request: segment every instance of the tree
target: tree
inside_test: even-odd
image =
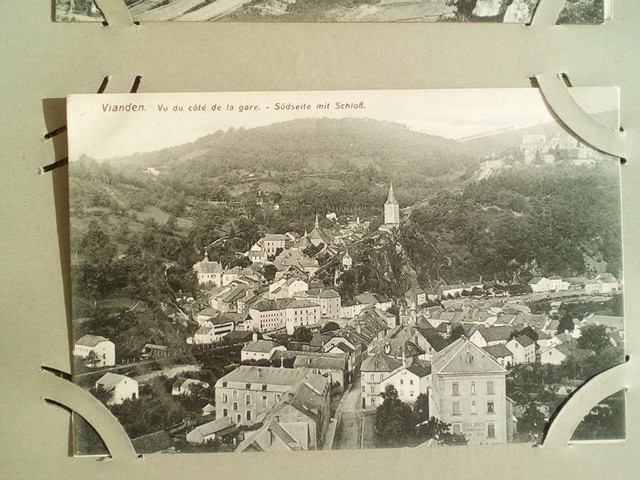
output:
[[[609,337],[606,331],[606,327],[603,325],[589,325],[581,328],[581,335],[578,339],[578,348],[594,351],[597,354],[601,353],[605,348],[611,345]]]
[[[458,339],[465,334],[463,326],[460,324],[456,324],[452,329],[446,341],[450,344],[454,342]]]
[[[413,407],[414,413],[415,411],[417,421],[423,421],[429,419],[429,396],[423,393],[420,393],[416,399],[416,401]]]
[[[451,433],[451,425],[441,421],[432,416],[428,421],[424,422],[417,427],[417,435],[422,443],[429,440],[435,440],[440,445],[466,445],[469,441],[463,433]]]
[[[264,268],[262,273],[266,281],[270,283],[271,282],[275,279],[275,276],[278,271],[276,267],[272,264],[266,264]]]
[[[446,5],[456,7],[456,17],[460,20],[469,20],[473,18],[473,11],[475,8],[478,0],[447,0]]]
[[[332,321],[329,321],[321,328],[320,333],[324,333],[334,331],[339,329],[340,327],[341,326],[337,323]]]
[[[112,400],[114,392],[113,390],[106,390],[102,385],[98,385],[98,386],[90,390],[93,396],[97,398],[101,402],[105,405]]]
[[[388,384],[381,396],[385,401],[377,408],[376,415],[375,431],[378,441],[381,446],[406,446],[414,440],[415,436],[415,419],[414,414],[410,406],[402,402],[398,397],[398,392],[392,384]]]
[[[546,423],[546,419],[544,415],[533,402],[532,404],[527,405],[522,415],[518,420],[518,434],[526,436],[528,441],[535,440],[542,434]]]
[[[303,326],[295,327],[292,339],[295,341],[303,343],[309,343],[313,337],[313,334],[309,328]]]

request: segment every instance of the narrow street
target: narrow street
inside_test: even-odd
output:
[[[361,394],[360,378],[358,377],[352,385],[350,390],[344,394],[336,412],[335,421],[337,423],[335,435],[335,439],[333,443],[333,449],[340,450],[371,448],[374,438],[375,411],[363,411],[360,404]]]

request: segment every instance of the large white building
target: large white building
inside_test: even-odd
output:
[[[84,359],[89,362],[89,366],[94,367],[115,366],[115,347],[114,343],[104,337],[95,335],[85,335],[77,340],[74,346],[73,355]]]
[[[474,344],[465,337],[461,337],[435,355],[432,360],[431,385],[429,397],[429,410],[431,415],[444,422],[452,425],[451,432],[464,434],[470,444],[505,443],[512,441],[514,430],[514,419],[511,400],[506,397],[506,369],[484,350]]]

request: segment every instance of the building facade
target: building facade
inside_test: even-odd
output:
[[[464,434],[470,444],[491,444],[506,443],[512,440],[514,428],[511,403],[506,394],[506,370],[490,355],[463,336],[434,356],[432,362],[432,380],[429,398],[430,414],[443,422],[451,424],[451,432]]]

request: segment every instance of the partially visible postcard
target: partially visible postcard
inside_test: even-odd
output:
[[[624,340],[619,161],[587,146],[556,123],[537,89],[518,89],[77,95],[68,98],[74,381],[102,401],[123,426],[139,452],[289,451],[539,442],[556,411],[585,381],[624,360]],[[574,440],[625,439],[624,392],[601,401],[575,431]],[[574,99],[600,122],[618,128],[617,88],[571,88]],[[100,443],[84,422],[77,423],[75,451],[79,454],[97,453]]]
[[[148,22],[167,21],[227,21],[252,22],[475,22],[529,23],[540,0],[123,0],[127,6],[134,21]],[[558,23],[573,24],[587,24],[602,23],[611,13],[610,0],[568,0],[559,17]],[[94,0],[56,0],[56,20],[61,21],[98,21],[104,19]]]

